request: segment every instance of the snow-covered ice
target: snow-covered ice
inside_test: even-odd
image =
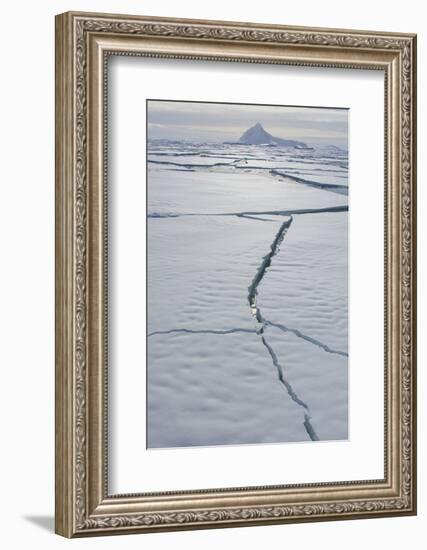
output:
[[[304,150],[275,146],[158,141],[149,142],[148,178],[148,448],[289,442],[346,439],[348,435],[348,313],[347,309],[348,241],[347,152],[333,146]]]

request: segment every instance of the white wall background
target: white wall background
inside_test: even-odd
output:
[[[424,328],[427,305],[422,280],[425,275],[425,222],[421,213],[427,207],[424,186],[425,164],[419,160],[419,379],[419,517],[187,532],[66,541],[53,534],[54,486],[54,255],[54,14],[69,10],[79,10],[181,17],[252,21],[257,22],[414,32],[419,34],[419,62],[418,87],[420,100],[426,93],[426,70],[423,19],[423,4],[417,0],[407,0],[404,4],[385,0],[370,1],[310,0],[283,3],[273,0],[251,3],[240,0],[217,0],[213,2],[160,0],[129,1],[93,0],[67,2],[46,0],[42,3],[15,0],[2,5],[1,45],[0,124],[1,144],[0,244],[1,248],[0,289],[1,376],[0,393],[1,452],[0,457],[0,516],[2,520],[2,548],[64,548],[67,544],[79,548],[149,548],[155,550],[173,547],[178,549],[249,548],[307,548],[314,544],[318,548],[339,549],[374,548],[378,545],[389,550],[403,547],[420,548],[427,528],[426,505],[427,489],[425,471],[426,419],[427,411],[424,396],[426,377],[423,371],[425,352]],[[419,157],[425,148],[426,110],[419,101]]]

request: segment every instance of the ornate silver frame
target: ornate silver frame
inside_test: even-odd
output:
[[[56,442],[56,532],[67,537],[140,532],[405,515],[416,514],[416,197],[415,193],[416,147],[416,36],[408,34],[289,27],[229,22],[186,20],[69,12],[56,17]],[[105,250],[106,60],[108,55],[131,55],[256,63],[278,63],[322,67],[366,68],[385,72],[386,250],[385,279],[386,283],[385,446],[385,477],[381,480],[340,483],[306,484],[295,486],[260,487],[126,495],[108,495],[106,472],[106,325]]]

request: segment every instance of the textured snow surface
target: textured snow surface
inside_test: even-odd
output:
[[[159,141],[149,143],[148,184],[148,447],[244,444],[346,439],[348,435],[348,399],[347,224],[347,154],[340,149],[328,148],[304,151],[276,147],[200,144]]]

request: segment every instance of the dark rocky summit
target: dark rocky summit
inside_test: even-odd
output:
[[[280,145],[288,147],[307,148],[307,145],[303,142],[294,140],[290,140],[276,137],[267,132],[259,122],[244,132],[240,138],[238,142],[249,145],[259,145],[263,144],[270,145]]]

